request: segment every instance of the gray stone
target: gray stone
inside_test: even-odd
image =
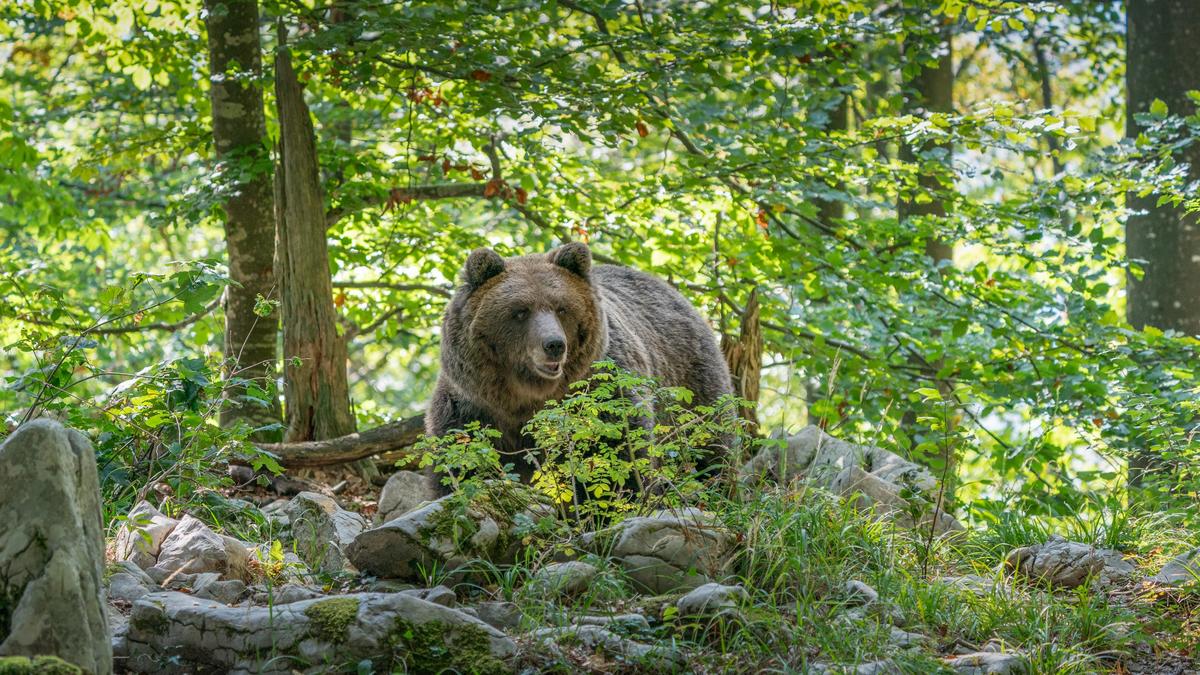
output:
[[[928,645],[932,641],[928,636],[918,633],[906,631],[900,628],[894,626],[890,628],[889,641],[897,647],[904,648]]]
[[[403,515],[417,508],[423,504],[438,499],[438,492],[436,482],[432,477],[424,473],[409,471],[399,471],[389,477],[380,493],[376,523],[381,524]]]
[[[522,614],[519,607],[512,602],[500,601],[485,601],[473,606],[477,617],[490,625],[500,630],[508,630],[517,628],[521,622]]]
[[[228,605],[236,603],[247,590],[246,584],[240,579],[221,580],[217,578],[212,578],[213,574],[200,575],[205,578],[202,582],[198,580],[193,589],[193,593],[196,597],[214,600]]]
[[[584,615],[577,617],[573,623],[584,625],[611,626],[619,626],[626,629],[649,630],[651,625],[644,615],[635,613],[627,613],[615,615]]]
[[[109,600],[119,600],[131,602],[151,592],[157,591],[158,587],[147,577],[143,578],[126,572],[118,572],[109,577],[108,594]]]
[[[250,579],[249,562],[249,553],[244,545],[236,539],[215,533],[206,525],[190,515],[185,515],[163,542],[156,564],[146,570],[150,577],[160,584],[166,585],[172,577],[181,574],[194,574],[213,572],[227,578],[246,580]]]
[[[288,513],[288,507],[291,500],[283,499],[277,499],[260,508],[260,510],[266,519],[274,526],[282,528],[290,526],[290,519]]]
[[[365,573],[386,578],[418,579],[421,569],[429,570],[435,567],[456,573],[473,561],[486,560],[499,564],[511,563],[520,537],[500,535],[514,532],[519,521],[539,516],[541,512],[535,494],[527,487],[513,483],[490,483],[489,490],[506,492],[495,498],[487,498],[489,506],[463,505],[456,495],[449,495],[424,505],[384,524],[361,533],[347,549],[347,555],[356,568]],[[511,515],[499,513],[493,506],[497,504],[522,504],[522,511]]]
[[[528,634],[528,638],[547,647],[557,648],[558,643],[565,641],[571,644],[579,644],[591,650],[599,650],[609,655],[644,667],[673,669],[681,666],[683,662],[681,655],[674,650],[658,645],[651,645],[624,638],[600,626],[598,625],[578,625],[545,628],[532,631]]]
[[[147,595],[134,604],[127,641],[129,656],[127,667],[134,672],[180,672],[180,664],[223,672],[289,673],[299,669],[305,672],[328,672],[328,664],[404,655],[403,639],[398,639],[397,626],[401,621],[419,625],[435,622],[444,629],[446,654],[453,655],[465,645],[480,647],[496,659],[506,659],[515,653],[515,643],[491,626],[459,611],[403,594],[354,594],[265,607],[233,607],[175,592],[164,592]]]
[[[1102,588],[1126,581],[1131,577],[1136,568],[1118,552],[1107,549],[1099,549],[1091,545],[1069,541],[1054,534],[1043,544],[1024,547],[1011,551],[1006,558],[1004,567],[1014,573],[1055,586],[1073,588],[1084,584],[1090,579],[1094,585]]]
[[[443,585],[430,588],[419,588],[404,590],[399,592],[414,596],[435,604],[448,607],[454,607],[457,601],[456,594],[450,589]]]
[[[958,673],[965,675],[1024,675],[1029,672],[1029,662],[1023,655],[1011,653],[987,652],[978,652],[945,659],[946,665]]]
[[[845,583],[843,590],[847,597],[848,604],[852,606],[858,606],[870,604],[878,602],[879,598],[878,592],[868,584],[858,580],[850,580]]]
[[[1194,583],[1200,580],[1200,547],[1190,551],[1182,553],[1171,560],[1155,575],[1148,580],[1153,583],[1170,586],[1177,586]]]
[[[137,503],[127,516],[125,521],[118,530],[115,539],[115,558],[120,561],[132,561],[143,569],[153,566],[156,562],[163,542],[178,524],[178,520],[165,516],[147,501],[143,500]]]
[[[587,589],[600,571],[592,564],[580,561],[570,561],[550,564],[538,570],[529,581],[527,589],[544,596],[573,596],[583,594]]]
[[[985,596],[990,594],[1001,588],[997,581],[990,578],[972,574],[972,575],[938,577],[934,579],[935,582],[954,587],[960,589],[969,591],[980,596]]]
[[[889,518],[904,526],[912,526],[910,502],[902,496],[904,487],[910,487],[924,494],[928,502],[937,503],[937,481],[927,469],[881,448],[850,443],[831,436],[815,426],[808,426],[785,440],[783,447],[766,447],[739,469],[739,480],[747,484],[762,480],[770,480],[781,485],[788,485],[802,481],[854,499],[857,507],[873,508],[876,515]],[[935,532],[939,534],[961,531],[962,525],[948,513],[937,512]],[[919,524],[926,526],[935,521],[932,508],[922,515]]]
[[[665,593],[677,590],[695,588],[722,576],[734,544],[733,536],[710,514],[691,508],[678,511],[660,511],[650,515],[629,518],[617,525],[611,555],[619,561],[628,575],[639,587],[652,593]]]
[[[676,605],[681,616],[688,617],[708,617],[727,614],[736,611],[738,607],[748,599],[748,594],[741,585],[723,585],[715,582],[702,585],[692,590],[677,600]]]
[[[0,564],[11,599],[5,604],[11,630],[0,638],[0,656],[57,656],[90,672],[105,675],[112,672],[112,646],[104,596],[104,544],[99,484],[94,451],[86,437],[51,420],[36,420],[19,426],[0,446],[0,523],[4,524],[0,542]]]
[[[318,589],[300,584],[288,583],[274,590],[271,598],[274,604],[288,604],[322,597],[323,593]]]
[[[359,514],[342,509],[332,498],[312,492],[301,492],[292,499],[286,511],[291,525],[291,534],[300,557],[313,569],[329,573],[342,571],[347,560],[344,551],[367,526],[366,520]]]

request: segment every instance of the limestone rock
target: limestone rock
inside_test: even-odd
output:
[[[912,526],[908,500],[901,496],[905,487],[911,487],[923,493],[931,504],[936,502],[937,482],[927,469],[881,448],[850,443],[833,437],[815,426],[809,426],[787,438],[782,448],[766,447],[739,469],[739,480],[745,483],[766,479],[785,486],[800,480],[855,499],[860,508],[874,507],[879,515],[894,518],[903,525]],[[939,534],[963,530],[961,524],[949,514],[938,512],[934,531]],[[920,523],[926,525],[933,520],[932,508],[927,510]]]
[[[288,583],[274,591],[272,599],[274,604],[288,604],[323,597],[322,592],[318,589],[300,584],[292,583]]]
[[[1195,582],[1200,580],[1200,547],[1177,556],[1169,562],[1155,575],[1148,580],[1152,583],[1171,586],[1178,586]]]
[[[549,596],[574,596],[584,593],[600,571],[592,564],[580,561],[568,561],[570,562],[552,563],[538,570],[531,579],[527,588],[541,594]]]
[[[681,616],[688,617],[711,617],[737,611],[739,605],[748,599],[748,595],[743,587],[739,585],[724,585],[717,583],[708,583],[694,589],[677,600],[676,605]]]
[[[995,579],[972,574],[960,576],[949,576],[939,577],[933,580],[939,583],[955,587],[963,590],[967,590],[979,596],[985,596],[991,594],[1001,587]]]
[[[454,607],[457,602],[456,594],[449,588],[443,585],[439,585],[431,588],[417,588],[404,590],[399,592],[420,598],[428,602],[447,607]]]
[[[175,575],[214,572],[225,578],[248,580],[250,575],[249,568],[249,552],[243,544],[235,539],[215,533],[203,523],[190,515],[185,515],[163,542],[156,564],[146,570],[150,577],[160,584],[164,584]]]
[[[117,532],[115,542],[115,555],[117,560],[130,560],[144,570],[155,565],[163,542],[178,524],[178,520],[166,516],[144,499],[135,505]]]
[[[57,656],[89,672],[105,675],[112,672],[112,647],[105,607],[103,578],[104,545],[98,476],[93,448],[84,436],[51,420],[36,420],[22,425],[0,445],[0,523],[4,524],[0,542],[0,563],[11,600],[0,606],[0,656]]]
[[[313,569],[325,572],[340,572],[346,562],[345,550],[367,526],[366,520],[359,514],[342,509],[332,498],[313,492],[301,492],[292,499],[286,510],[291,526],[291,533],[300,557]]]
[[[675,590],[695,588],[722,576],[734,542],[730,533],[717,523],[713,515],[694,509],[683,509],[677,512],[661,511],[649,515],[629,518],[617,525],[611,555],[619,561],[629,576],[638,586],[652,593],[667,593]]]
[[[492,626],[458,611],[403,594],[354,594],[265,607],[231,607],[173,591],[147,595],[134,604],[128,637],[128,668],[134,672],[179,672],[180,664],[224,672],[239,671],[261,673],[328,672],[328,663],[354,663],[366,659],[411,658],[420,660],[436,653],[446,668],[465,670],[467,666],[482,667],[486,659],[504,660],[515,652],[515,644]],[[409,645],[415,631],[423,642]]]
[[[233,604],[237,602],[247,589],[246,583],[239,579],[221,580],[216,573],[205,573],[197,576],[193,586],[193,593],[196,597],[214,600],[226,604]]]
[[[945,659],[946,665],[962,675],[1024,675],[1029,672],[1029,664],[1027,659],[1020,654],[991,652],[978,652]]]
[[[376,523],[381,524],[403,515],[430,501],[438,499],[438,492],[435,480],[427,474],[410,471],[399,471],[389,477],[380,493]]]
[[[482,559],[501,564],[512,562],[519,537],[511,536],[521,519],[537,517],[531,509],[538,504],[527,487],[509,483],[491,486],[496,492],[481,496],[476,503],[464,505],[455,494],[428,503],[382,525],[362,532],[347,549],[347,555],[354,566],[364,573],[387,578],[415,579],[421,569],[431,569],[435,566],[451,571],[459,570],[472,561]],[[502,508],[497,503],[508,505]]]
[[[645,631],[650,630],[650,623],[644,615],[636,613],[627,613],[614,615],[583,615],[576,618],[574,623],[582,625],[593,625],[610,627],[615,626],[622,627],[627,631],[631,629]]]
[[[128,572],[119,572],[109,576],[108,591],[109,599],[131,602],[151,592],[160,590],[146,575],[136,576]]]
[[[575,624],[570,626],[545,628],[532,631],[527,635],[530,639],[545,646],[556,648],[558,643],[563,641],[573,644],[580,644],[589,649],[602,651],[612,656],[643,667],[650,668],[670,669],[677,668],[682,664],[682,657],[675,651],[659,645],[651,645],[624,638],[600,626]]]
[[[1068,588],[1078,587],[1091,579],[1094,584],[1104,587],[1128,580],[1135,570],[1135,566],[1125,560],[1119,552],[1107,549],[1099,549],[1090,545],[1067,540],[1055,534],[1043,544],[1024,547],[1011,551],[1005,561],[1005,567],[1012,572],[1056,586]]]
[[[866,605],[878,602],[879,598],[878,592],[868,584],[858,580],[850,580],[845,583],[844,587],[844,591],[848,599],[848,604],[852,606],[857,606]]]
[[[474,606],[477,617],[492,626],[500,630],[508,630],[517,628],[521,622],[522,615],[519,607],[512,602],[500,601],[485,601]]]

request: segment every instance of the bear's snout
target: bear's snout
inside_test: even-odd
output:
[[[556,379],[562,375],[567,346],[566,336],[556,315],[548,310],[535,313],[530,326],[530,344],[529,354],[535,370],[540,376],[550,379]]]
[[[548,357],[557,360],[563,356],[566,347],[565,342],[562,338],[557,336],[543,340],[542,346],[545,353]]]

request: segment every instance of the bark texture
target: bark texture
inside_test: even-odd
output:
[[[923,68],[908,83],[907,111],[911,112],[948,113],[953,111],[953,88],[954,76],[952,53],[949,30],[943,29],[943,42],[939,47],[940,55],[935,66]],[[923,216],[928,215],[942,217],[946,215],[945,206],[939,198],[926,203],[920,203],[901,201],[898,210],[901,221],[913,216]],[[937,238],[931,238],[926,241],[926,252],[935,262],[953,258],[953,246]],[[933,174],[924,174],[919,177],[919,183],[922,188],[932,192],[940,189],[940,184]],[[901,148],[901,158],[907,162],[915,161],[916,154],[913,148],[905,146]],[[949,153],[950,147],[931,143],[922,148],[926,150],[938,147],[945,147]]]
[[[286,47],[281,46],[276,57],[276,98],[280,126],[279,161],[276,173],[277,231],[277,268],[279,272],[283,325],[285,411],[288,442],[321,440],[353,433],[356,424],[350,409],[347,378],[347,350],[344,338],[338,334],[327,245],[324,206],[312,119]]]
[[[1150,326],[1165,330],[1172,329],[1191,336],[1200,335],[1200,224],[1197,217],[1169,204],[1157,206],[1157,193],[1141,197],[1131,193],[1127,198],[1131,213],[1126,222],[1127,256],[1140,262],[1143,272],[1141,280],[1131,273],[1127,277],[1127,319],[1137,329]],[[1193,0],[1131,0],[1127,4],[1127,107],[1126,136],[1136,138],[1141,130],[1134,115],[1147,112],[1155,98],[1165,102],[1171,114],[1188,115],[1195,113],[1195,104],[1188,99],[1186,91],[1200,89],[1200,70],[1196,63],[1196,45],[1200,43],[1200,15]],[[1142,454],[1130,458],[1130,484],[1140,485],[1143,473],[1160,463],[1154,455]],[[1200,179],[1200,145],[1193,144],[1180,151],[1178,158],[1189,166],[1188,180]]]
[[[1134,213],[1127,220],[1127,251],[1130,258],[1143,260],[1144,275],[1140,280],[1131,274],[1128,278],[1128,319],[1134,327],[1152,326],[1162,329],[1174,329],[1190,335],[1200,335],[1200,227],[1195,216],[1185,216],[1183,209],[1168,205],[1156,206],[1157,194],[1140,197],[1130,194],[1128,202]],[[1130,0],[1127,12],[1127,136],[1135,139],[1141,130],[1133,115],[1146,112],[1155,98],[1165,101],[1171,114],[1192,115],[1196,107],[1186,96],[1187,91],[1200,89],[1200,70],[1196,62],[1196,47],[1200,42],[1200,15],[1193,0]],[[1192,144],[1181,152],[1181,159],[1190,165],[1189,180],[1200,178],[1200,145]]]
[[[225,238],[231,284],[225,292],[224,355],[232,363],[230,376],[255,382],[266,391],[273,391],[276,372],[278,317],[259,317],[254,311],[257,297],[274,298],[276,294],[274,267],[275,230],[272,182],[263,105],[262,74],[257,0],[204,0],[208,42],[213,133],[216,156],[227,179],[232,179],[232,191],[225,204]],[[224,426],[243,418],[256,426],[280,420],[279,400],[272,395],[269,407],[244,402],[245,387],[233,386],[225,394],[230,403],[222,409],[221,422]]]

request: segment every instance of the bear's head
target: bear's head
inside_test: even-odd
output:
[[[470,254],[462,272],[462,283],[448,309],[443,334],[442,362],[463,392],[513,409],[539,405],[566,392],[568,383],[585,377],[592,362],[602,356],[606,334],[599,295],[591,280],[591,252],[585,244],[573,242],[547,253],[505,259],[489,248],[477,249]]]

